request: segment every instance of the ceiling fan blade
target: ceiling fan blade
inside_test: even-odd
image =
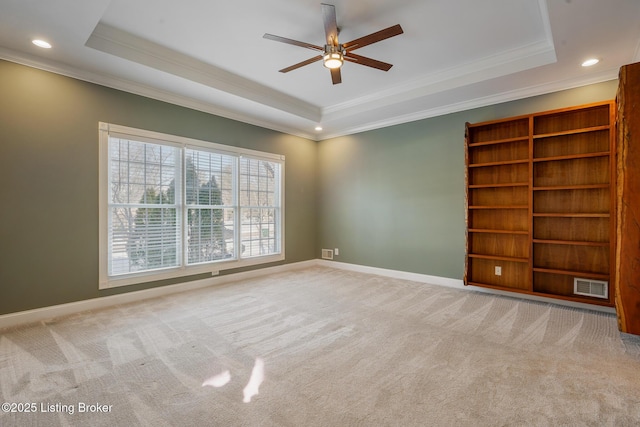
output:
[[[342,82],[341,77],[341,73],[340,68],[330,69],[331,73],[332,81],[334,85]]]
[[[367,66],[381,70],[387,71],[394,65],[369,58],[358,55],[351,52],[347,52],[344,56],[344,60],[347,61]]]
[[[331,45],[338,46],[338,32],[336,18],[335,6],[327,4],[322,3],[321,5],[322,7],[323,19],[326,37],[327,43],[325,44]]]
[[[263,38],[271,40],[289,44],[298,46],[315,50],[324,51],[324,48],[316,45],[287,38],[266,33],[265,32]]]
[[[348,51],[353,50],[378,42],[386,39],[392,37],[402,34],[404,29],[398,24],[368,35],[351,41],[343,44],[343,47]]]
[[[293,70],[320,60],[323,58],[321,55],[319,55],[309,59],[293,65],[280,70],[279,71],[279,72],[284,73],[286,73]]]

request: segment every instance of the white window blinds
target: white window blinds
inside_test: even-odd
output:
[[[278,226],[280,222],[279,193],[280,166],[278,163],[250,158],[240,158],[240,206],[242,251],[244,256],[259,256],[278,252],[280,243]]]
[[[180,182],[180,152],[176,147],[141,142],[118,138],[109,138],[110,168],[109,227],[109,275],[116,275],[178,266],[180,262],[180,186],[175,184]]]
[[[235,258],[235,226],[236,222],[234,196],[235,158],[227,155],[191,149],[187,149],[185,171],[187,215],[188,263],[193,264],[231,258]]]
[[[141,282],[274,261],[284,259],[283,242],[283,158],[276,155],[108,124],[101,124],[100,201],[101,288]]]

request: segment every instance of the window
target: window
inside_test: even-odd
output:
[[[240,162],[240,216],[242,221],[241,226],[241,241],[243,252],[250,256],[258,256],[278,251],[279,241],[277,237],[279,218],[279,194],[277,182],[279,181],[279,170],[273,163],[244,157]]]
[[[278,155],[248,150],[104,123],[100,123],[100,289],[187,275],[275,261],[284,259],[283,238],[283,174],[284,158]]]

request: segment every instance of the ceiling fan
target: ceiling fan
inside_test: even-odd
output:
[[[340,69],[344,61],[352,62],[385,71],[389,70],[393,66],[391,64],[355,54],[352,51],[403,33],[402,27],[398,24],[354,40],[341,44],[337,41],[339,32],[336,21],[335,5],[321,4],[326,38],[326,43],[324,47],[283,37],[265,33],[263,37],[267,39],[298,46],[322,52],[321,54],[278,71],[285,73],[315,62],[323,60],[324,66],[330,69],[332,81],[334,85],[342,82]]]

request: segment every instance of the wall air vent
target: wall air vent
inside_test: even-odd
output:
[[[578,278],[574,278],[574,294],[599,298],[608,299],[608,282],[588,279]]]
[[[334,260],[333,259],[333,257],[334,253],[332,249],[322,249],[322,256],[321,254],[322,259]]]

